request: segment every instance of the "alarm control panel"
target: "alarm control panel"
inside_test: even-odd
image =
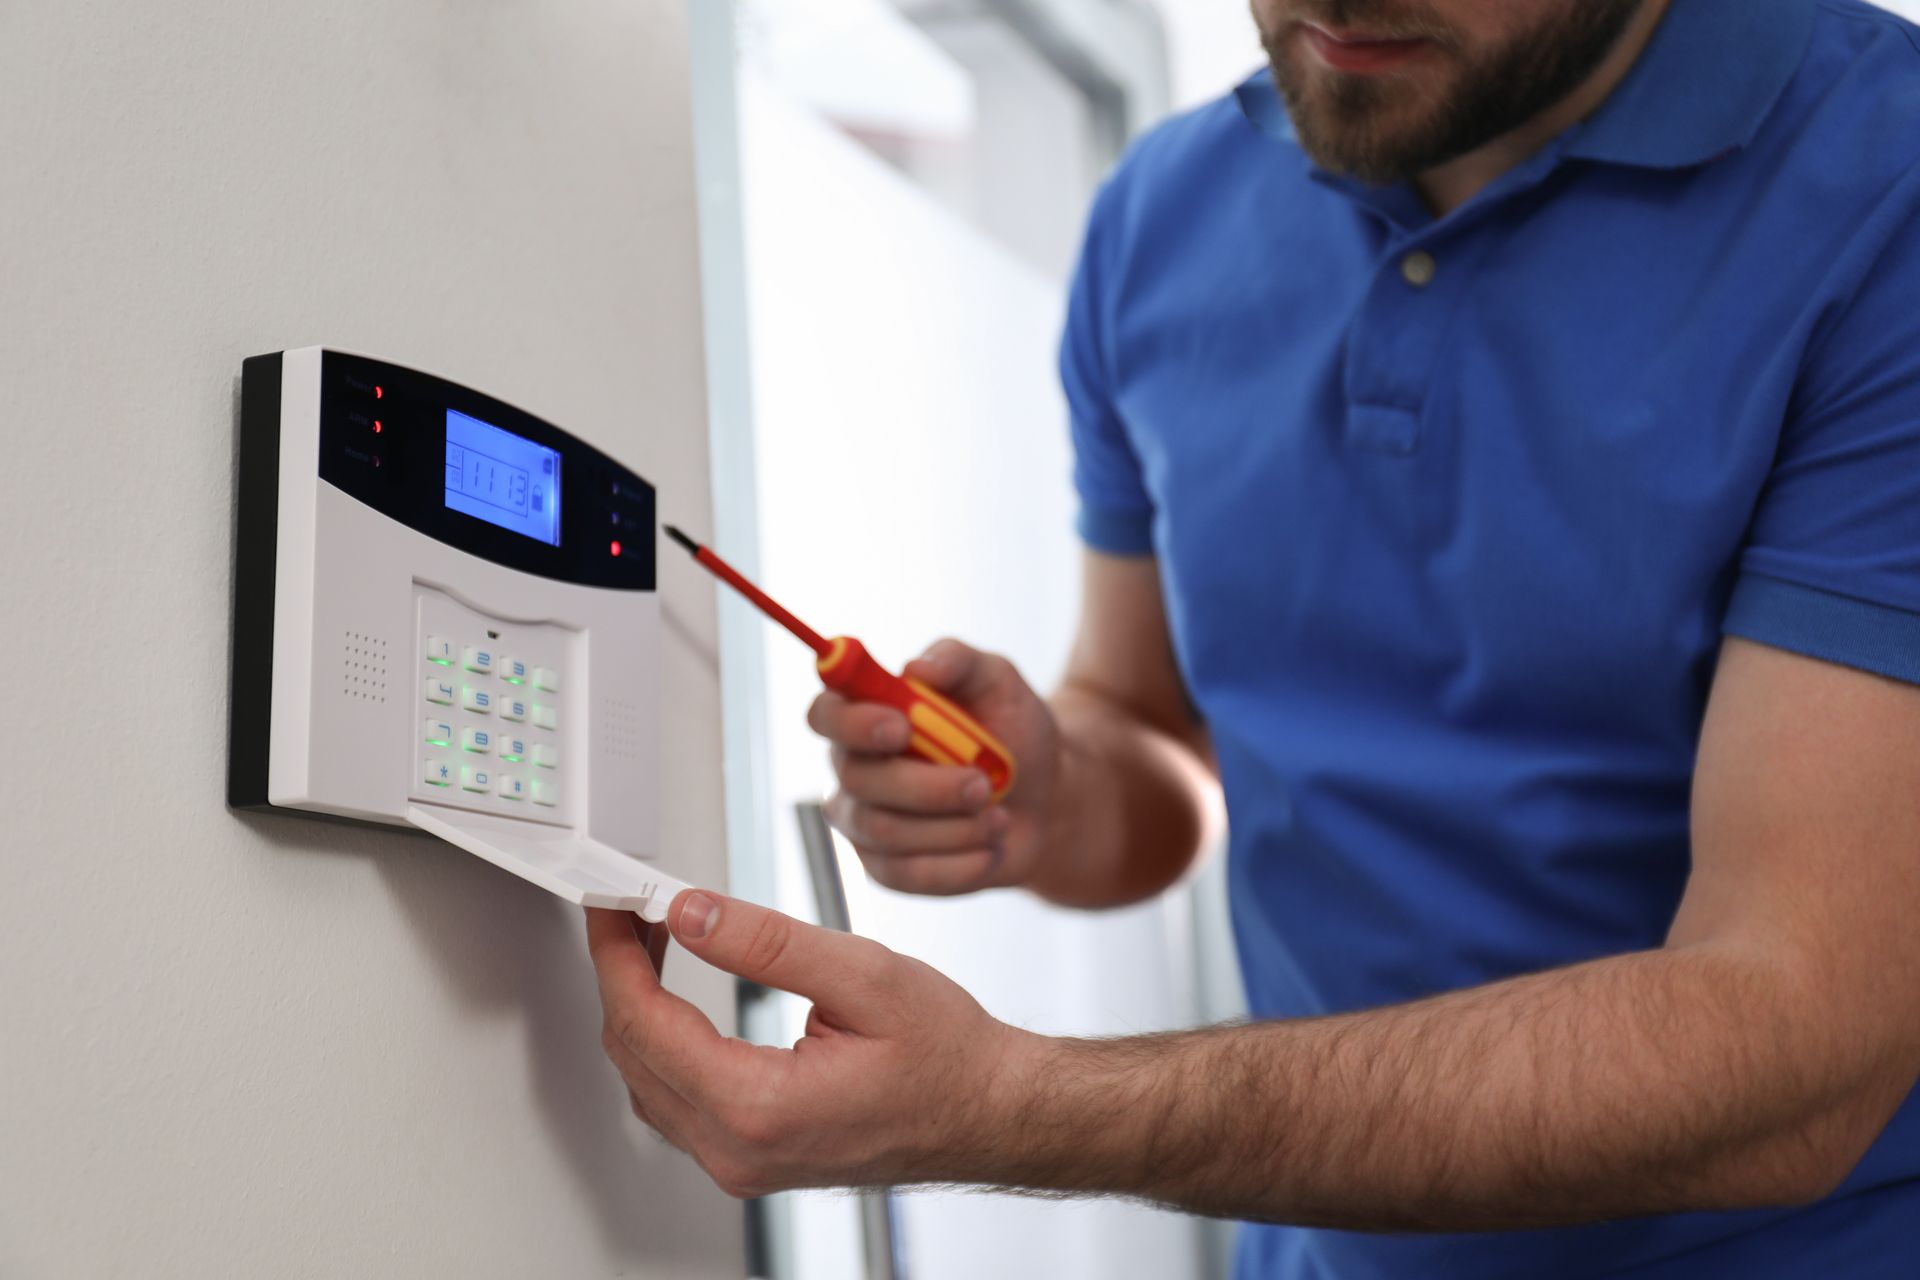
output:
[[[399,365],[329,349],[307,348],[254,357],[244,362],[228,802],[238,808],[287,810],[419,828],[578,903],[635,910],[656,921],[683,884],[660,866],[654,833],[659,606],[654,589],[654,490],[644,479],[554,425],[468,387]]]

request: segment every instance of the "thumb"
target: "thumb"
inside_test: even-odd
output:
[[[675,939],[692,954],[718,968],[763,985],[806,997],[825,1007],[842,1009],[873,988],[876,978],[899,958],[886,948],[869,940],[811,925],[754,904],[702,890],[684,891],[671,906],[668,919]]]

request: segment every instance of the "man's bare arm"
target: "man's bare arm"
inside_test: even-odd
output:
[[[1376,1012],[1107,1042],[1035,1041],[1005,1133],[1019,1136],[999,1174],[1008,1183],[1065,1191],[1137,1194],[1205,1213],[1360,1229],[1479,1230],[1581,1222],[1633,1214],[1810,1202],[1835,1187],[1877,1137],[1920,1071],[1920,693],[1918,689],[1732,639],[1724,653],[1701,743],[1694,795],[1694,875],[1666,946]]]
[[[1118,905],[1151,897],[1179,879],[1218,828],[1219,810],[1210,742],[1192,707],[1174,658],[1157,564],[1152,558],[1121,558],[1090,551],[1084,553],[1081,620],[1062,684],[1048,700],[1058,724],[1062,748],[1058,795],[1048,833],[1047,850],[1026,887],[1062,905],[1093,907]]]

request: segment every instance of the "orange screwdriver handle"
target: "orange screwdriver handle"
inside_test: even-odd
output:
[[[997,803],[1013,786],[1016,769],[1012,754],[980,724],[952,702],[919,681],[904,679],[884,669],[856,638],[837,637],[816,666],[825,686],[855,700],[881,703],[895,707],[908,717],[912,732],[908,753],[936,764],[965,766],[980,770],[987,776]]]

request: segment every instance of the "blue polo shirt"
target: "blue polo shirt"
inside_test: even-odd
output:
[[[1647,52],[1602,108],[1459,210],[1436,220],[1406,186],[1376,189],[1318,170],[1297,145],[1265,72],[1226,99],[1166,123],[1135,146],[1098,196],[1072,293],[1063,355],[1085,542],[1106,553],[1157,556],[1180,669],[1216,746],[1231,819],[1231,907],[1250,1003],[1257,1016],[1306,1016],[1378,1006],[1663,943],[1689,872],[1689,781],[1709,683],[1723,633],[1920,683],[1920,49],[1914,27],[1856,0],[1675,0]],[[1804,1211],[1685,1215],[1549,1232],[1397,1238],[1258,1225],[1244,1230],[1239,1275],[1322,1280],[1912,1276],[1920,1214],[1920,1104],[1909,1102],[1837,1197]]]

